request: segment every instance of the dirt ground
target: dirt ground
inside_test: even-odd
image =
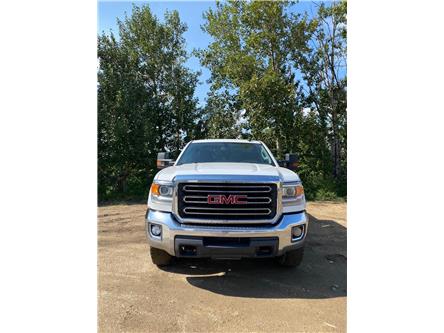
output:
[[[346,332],[346,203],[310,202],[307,210],[311,217],[304,260],[300,268],[281,268],[271,260],[212,261],[206,260],[181,260],[169,268],[160,269],[151,262],[144,230],[144,216],[147,205],[141,204],[101,206],[98,210],[98,322],[99,332]]]

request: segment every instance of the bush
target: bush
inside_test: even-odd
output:
[[[333,201],[338,199],[338,197],[336,193],[335,192],[324,189],[320,189],[316,192],[315,196],[315,200],[324,201]]]
[[[119,188],[118,183],[118,177],[114,175],[112,176],[106,177],[99,173],[98,192],[98,202],[136,200],[147,199],[153,176],[151,173],[152,170],[131,170],[125,181],[125,185],[124,188]]]

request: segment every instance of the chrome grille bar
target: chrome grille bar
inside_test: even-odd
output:
[[[222,187],[231,188],[266,188],[270,191],[271,191],[271,187],[267,185],[242,185],[230,184],[206,185],[199,185],[193,184],[191,185],[186,185],[184,186],[184,190],[187,191],[191,186],[191,188],[195,187],[204,188],[212,188],[216,187],[218,188]]]
[[[273,189],[269,186],[257,186],[245,185],[235,186],[231,185],[222,185],[218,186],[210,185],[186,185],[182,188],[186,192],[205,192],[207,191],[213,193],[270,193]]]
[[[252,215],[252,212],[254,212],[254,215],[269,215],[271,212],[271,210],[267,208],[257,209],[259,208],[240,208],[236,209],[230,208],[223,209],[203,207],[188,207],[182,210],[188,214],[211,215]]]

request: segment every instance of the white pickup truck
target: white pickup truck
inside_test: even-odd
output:
[[[266,145],[259,141],[233,140],[222,140],[198,140],[188,143],[175,162],[168,158],[168,153],[159,153],[157,164],[161,171],[155,176],[149,193],[146,217],[146,232],[153,263],[159,266],[169,265],[174,257],[229,259],[275,257],[280,264],[287,266],[298,266],[303,259],[304,243],[307,233],[308,217],[305,211],[306,205],[303,186],[298,175],[289,169],[294,169],[297,157],[293,154],[286,154],[286,160],[278,163]]]

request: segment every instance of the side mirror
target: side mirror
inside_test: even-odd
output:
[[[290,153],[286,153],[288,154],[285,154],[285,161],[286,165],[285,167],[293,171],[296,171],[298,167],[299,163],[299,158],[297,154]]]
[[[159,152],[157,156],[157,167],[158,169],[162,169],[170,166],[174,164],[175,161],[171,158],[171,153],[169,152]]]

